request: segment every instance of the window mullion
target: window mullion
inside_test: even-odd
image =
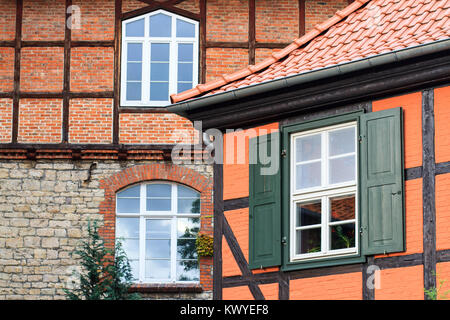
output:
[[[176,263],[177,243],[177,221],[175,216],[173,216],[171,220],[172,220],[171,231],[171,259],[170,263],[171,267],[171,281],[174,282],[176,281]]]

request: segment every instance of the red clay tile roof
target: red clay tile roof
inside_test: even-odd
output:
[[[199,85],[192,89],[170,96],[174,103],[201,96],[222,92],[313,70],[356,60],[401,49],[449,38],[450,34],[450,0],[357,0],[349,6],[338,12],[331,18],[296,40],[291,44],[279,52],[273,53],[271,57],[261,62],[215,80]]]

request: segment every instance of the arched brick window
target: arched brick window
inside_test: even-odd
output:
[[[186,186],[165,181],[151,181],[129,187],[117,193],[116,204],[116,239],[120,239],[130,261],[135,281],[140,283],[163,282],[197,282],[201,279],[195,244],[195,240],[200,228],[200,193]]]
[[[113,247],[117,237],[122,238],[138,282],[143,283],[195,283],[199,282],[204,290],[210,290],[212,285],[211,272],[212,259],[200,257],[197,264],[197,256],[192,253],[194,234],[198,232],[212,235],[212,215],[213,211],[212,196],[212,180],[194,170],[171,164],[147,164],[127,168],[101,181],[99,186],[105,190],[105,199],[100,206],[100,212],[104,217],[104,226],[99,230],[108,247]]]

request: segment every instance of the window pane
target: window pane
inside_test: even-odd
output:
[[[193,77],[193,64],[191,63],[179,63],[178,66],[178,80],[181,81],[192,81]]]
[[[195,37],[195,25],[191,23],[178,19],[177,18],[176,25],[177,29],[176,33],[177,37]]]
[[[321,161],[317,162],[299,165],[296,166],[296,189],[308,188],[312,187],[321,186]]]
[[[146,253],[146,258],[165,258],[170,259],[170,240],[146,240],[146,245],[145,249]]]
[[[177,241],[177,259],[196,259],[197,255],[195,243],[195,239],[180,239],[178,240]]]
[[[138,239],[139,237],[139,218],[117,218],[116,221],[116,232],[117,238],[133,238]]]
[[[123,245],[123,248],[129,260],[130,259],[139,259],[139,240],[134,240],[127,239],[129,240],[124,240],[122,241]]]
[[[355,195],[345,196],[333,198],[330,199],[331,215],[331,222],[343,221],[348,220],[355,219]]]
[[[350,223],[348,224],[344,224],[330,227],[331,237],[331,250],[340,249],[351,248],[355,247],[355,223]]]
[[[132,272],[133,281],[135,281],[139,279],[139,261],[137,260],[130,260],[131,274]]]
[[[135,197],[139,198],[140,196],[140,185],[136,185],[136,186],[131,187],[119,192],[118,195],[118,197]]]
[[[296,231],[296,254],[301,254],[319,252],[321,251],[321,228],[312,228],[314,229],[300,230]]]
[[[127,46],[127,61],[142,61],[142,44],[140,43],[129,43]]]
[[[152,82],[150,86],[150,100],[155,101],[168,101],[169,97],[169,83],[167,82],[158,83],[156,82]]]
[[[151,279],[169,279],[170,277],[170,260],[146,260],[145,263],[145,277]]]
[[[347,156],[345,157],[337,158],[329,160],[330,166],[330,184],[338,183],[355,180],[355,156]]]
[[[126,95],[126,99],[132,101],[137,101],[141,100],[141,83],[139,82],[127,82]]]
[[[157,61],[168,62],[169,60],[170,51],[170,47],[168,43],[152,43],[151,46],[151,61]]]
[[[146,239],[170,239],[171,237],[171,220],[167,219],[147,219],[146,222]]]
[[[188,260],[186,261],[177,261],[177,281],[199,281],[200,277],[200,273],[199,269],[198,262],[197,260]]]
[[[178,213],[200,213],[200,199],[178,199]]]
[[[318,200],[305,203],[296,203],[297,209],[297,227],[306,226],[310,225],[321,224],[321,214],[322,216],[321,207],[321,200]]]
[[[321,157],[321,135],[319,134],[310,136],[295,138],[296,158],[296,162],[300,162],[318,159],[322,158]]]
[[[192,89],[193,85],[192,86],[192,82],[187,82],[189,83],[178,83],[177,86],[177,93],[180,93],[190,89]]]
[[[127,80],[136,81],[141,81],[142,79],[142,63],[130,62],[128,62],[127,65]]]
[[[179,199],[181,197],[187,198],[185,197],[191,198],[195,198],[199,197],[199,193],[196,191],[186,187],[179,185],[178,184],[177,189]]]
[[[171,200],[169,199],[147,199],[147,210],[150,211],[170,211],[171,209]]]
[[[147,197],[165,197],[169,198],[171,197],[171,193],[172,187],[170,184],[149,184],[145,187],[147,187],[146,192]]]
[[[195,238],[200,228],[200,218],[178,218],[177,221],[177,238]]]
[[[185,62],[192,62],[193,60],[193,44],[190,44],[182,43],[178,45],[178,61]]]
[[[140,19],[126,24],[126,36],[129,37],[143,37],[144,35],[144,19]]]
[[[140,211],[140,202],[139,198],[117,198],[117,212],[120,213],[139,213]]]
[[[171,23],[172,18],[169,16],[160,13],[150,17],[150,36],[153,37],[170,37],[171,35]]]
[[[169,81],[169,63],[151,63],[151,81]]]
[[[329,152],[331,156],[348,153],[355,152],[355,127],[338,130],[332,131],[329,134],[329,142],[330,150]]]

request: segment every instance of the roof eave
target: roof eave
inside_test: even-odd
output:
[[[443,51],[450,49],[450,38],[428,43],[380,54],[365,58],[331,66],[313,70],[298,74],[268,81],[227,91],[200,97],[190,100],[177,103],[167,107],[168,111],[172,112],[189,119],[189,113],[195,110],[241,99],[250,96],[268,92],[314,81],[321,80],[331,77],[380,66],[394,62],[398,62]]]

